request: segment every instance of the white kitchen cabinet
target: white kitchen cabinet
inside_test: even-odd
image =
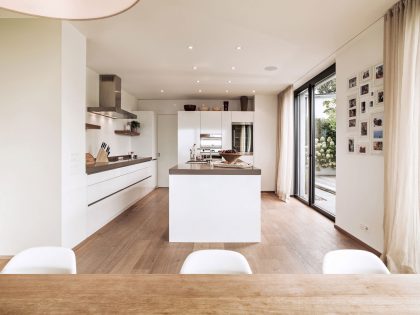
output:
[[[230,111],[226,111],[222,112],[222,149],[224,150],[228,150],[232,149],[232,112]]]
[[[178,163],[184,163],[188,161],[190,157],[190,149],[195,143],[199,148],[200,142],[200,126],[201,116],[199,111],[179,111],[178,114]]]
[[[232,122],[254,122],[254,112],[250,111],[232,111]]]
[[[221,134],[222,124],[222,112],[201,112],[201,134],[216,134],[220,135]]]

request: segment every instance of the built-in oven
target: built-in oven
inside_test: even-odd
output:
[[[232,123],[232,148],[238,152],[244,155],[253,155],[253,122],[242,123],[238,123],[234,122],[236,123]]]

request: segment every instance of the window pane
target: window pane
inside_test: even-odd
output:
[[[298,195],[302,198],[308,201],[309,197],[309,114],[308,89],[299,94],[298,98],[299,116],[298,115],[299,123],[299,135],[298,160]]]
[[[315,99],[314,103],[315,117],[315,195],[314,204],[333,215],[335,215],[336,177],[336,80],[335,75],[319,83],[315,87]]]

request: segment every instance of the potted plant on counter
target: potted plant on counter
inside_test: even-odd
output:
[[[137,132],[138,128],[140,128],[140,122],[136,121],[131,121],[130,123],[131,131],[133,132]]]

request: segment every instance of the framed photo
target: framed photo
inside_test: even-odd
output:
[[[364,142],[358,142],[356,145],[356,153],[359,154],[363,155],[367,155],[369,151],[369,145],[370,143],[366,141],[362,141]]]
[[[360,82],[367,82],[371,80],[372,80],[373,74],[373,69],[374,68],[370,67],[364,70],[360,73]]]
[[[384,126],[384,112],[376,112],[378,113],[373,113],[371,116],[371,130],[379,130],[377,129],[383,130]]]
[[[375,66],[374,67],[374,85],[377,86],[383,85],[384,72],[384,68],[383,64],[379,64]]]
[[[366,114],[369,108],[369,100],[367,99],[362,99],[361,101],[360,99],[359,106],[359,112],[361,115]]]
[[[373,143],[372,144],[371,149],[372,154],[383,154],[383,140],[375,140],[371,142]]]
[[[359,89],[360,97],[369,96],[371,91],[370,84],[371,83],[362,83],[360,86],[360,91]]]
[[[368,106],[369,110],[372,110],[374,107],[374,99],[372,98],[371,97],[368,101]]]
[[[357,108],[355,107],[356,108],[349,109],[349,118],[355,118],[357,115]]]
[[[369,123],[368,119],[364,119],[366,120],[360,120],[359,129],[359,136],[362,137],[368,137],[369,135]]]
[[[357,75],[352,75],[354,76],[349,77],[347,81],[348,81],[348,90],[351,90],[356,88],[357,86],[357,82],[358,80]]]
[[[348,130],[351,131],[355,131],[357,126],[357,122],[356,118],[351,118],[353,119],[349,119],[348,122]]]
[[[348,140],[348,153],[354,153],[355,151],[355,141],[353,137],[349,137]]]
[[[382,140],[383,138],[383,129],[379,129],[377,130],[373,130],[372,135],[372,139],[375,141]]]
[[[348,108],[349,110],[357,107],[357,96],[355,95],[350,95],[352,96],[348,96]]]
[[[384,91],[383,87],[376,89],[374,94],[374,98],[375,106],[383,106],[384,104]]]

